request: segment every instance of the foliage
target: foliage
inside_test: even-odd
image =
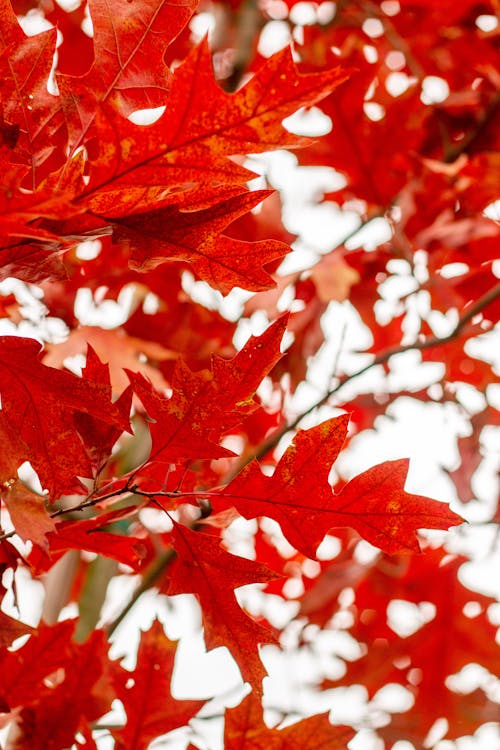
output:
[[[471,555],[461,518],[474,507],[486,529],[500,522],[493,491],[483,505],[475,483],[498,419],[493,349],[500,294],[497,268],[499,129],[498,17],[494,0],[304,3],[189,0],[87,0],[94,35],[89,37],[85,3],[66,11],[50,0],[0,0],[2,18],[0,95],[1,223],[1,318],[0,364],[1,500],[0,723],[10,750],[113,747],[139,750],[171,731],[175,747],[206,748],[201,721],[215,711],[193,683],[192,699],[178,699],[170,692],[177,647],[157,619],[141,633],[136,665],[132,672],[108,652],[115,636],[148,589],[155,588],[163,621],[180,594],[193,594],[199,603],[206,648],[227,647],[252,693],[234,692],[219,732],[224,748],[346,748],[372,729],[387,748],[404,739],[418,749],[461,737],[498,718],[500,660],[490,596],[470,590],[457,575]],[[409,464],[404,455],[349,474],[339,456],[357,456],[382,416],[394,418],[402,401],[428,405],[462,420],[456,464],[438,460],[449,475],[450,497],[435,499],[405,489]],[[305,264],[281,218],[281,204],[267,174],[253,190],[260,154],[297,148],[299,181],[313,165],[337,169],[335,187],[315,199],[351,225],[345,237],[324,236],[324,249]],[[301,706],[274,706],[274,727],[263,721],[266,645],[311,654],[322,636],[342,669],[318,671],[316,689],[324,707],[345,687],[365,686],[366,716],[343,722],[335,712],[300,717]],[[301,133],[301,120],[283,120],[316,107],[332,122],[329,132],[316,140]],[[400,634],[390,617],[398,599],[424,613],[412,634]],[[319,397],[303,396],[313,368],[326,352],[335,351]],[[394,683],[406,692],[407,707],[376,714],[377,696]],[[45,586],[41,618],[23,615],[23,586]],[[136,588],[119,612],[110,617],[108,590],[125,581]],[[459,690],[451,678],[472,663],[483,667],[478,684]],[[269,55],[265,46],[277,25],[293,43]],[[210,16],[216,23],[210,43],[195,31]],[[247,554],[230,540],[233,529],[245,529]],[[400,361],[410,353],[413,370],[401,386]],[[247,610],[240,587],[261,584]],[[272,620],[275,602],[286,603],[287,622]],[[121,724],[107,725],[111,705],[123,707]],[[360,345],[349,332],[370,332],[372,345]],[[354,657],[338,645],[349,642],[358,648]],[[460,526],[451,542],[444,530]]]

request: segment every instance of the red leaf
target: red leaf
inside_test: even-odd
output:
[[[36,630],[27,624],[19,621],[0,611],[0,648],[4,648],[10,646],[14,640],[22,636],[32,634],[36,632]],[[1,704],[2,699],[0,696],[0,711],[2,711]],[[9,710],[7,705],[5,710]]]
[[[44,678],[51,674],[68,662],[70,640],[75,625],[74,621],[67,620],[52,627],[42,626],[29,639],[21,648],[13,652],[4,649],[0,650],[0,663],[2,678],[2,683],[0,687],[0,703],[8,705],[11,710],[25,703],[30,703],[34,700],[42,700],[47,687],[44,683]]]
[[[126,5],[116,0],[90,0],[89,5],[93,25],[94,49],[95,61],[90,71],[81,77],[59,75],[57,79],[60,90],[73,148],[77,147],[93,120],[99,103],[110,102],[125,116],[136,110],[165,104],[169,88],[170,71],[163,61],[166,49],[188,21],[196,5],[194,0],[141,0],[140,5],[131,1]]]
[[[38,358],[40,344],[34,340],[0,336],[0,371],[2,382],[2,411],[28,447],[28,453],[19,457],[19,464],[28,459],[38,474],[43,487],[49,489],[52,501],[64,492],[82,491],[78,476],[92,476],[91,467],[75,423],[75,414],[84,413],[101,420],[106,419],[121,430],[129,430],[129,420],[116,404],[112,404],[109,397],[109,387],[91,380],[84,380],[66,371],[59,371],[41,364]]]
[[[224,646],[228,648],[238,664],[244,680],[250,683],[258,696],[262,695],[262,680],[267,673],[259,658],[258,645],[262,643],[276,643],[275,636],[267,629],[259,625],[242,611],[232,590],[250,583],[271,581],[279,576],[261,564],[232,555],[224,550],[217,539],[175,523],[172,533],[173,543],[178,556],[171,573],[168,594],[195,593],[201,605],[206,645],[208,649]]]
[[[461,518],[442,503],[428,498],[406,493],[404,488],[408,467],[408,460],[388,461],[365,472],[349,482],[336,496],[328,483],[328,474],[341,448],[346,434],[348,417],[343,415],[297,434],[276,468],[272,477],[265,477],[255,461],[250,464],[220,493],[222,497],[233,498],[234,505],[245,518],[268,517],[278,521],[284,534],[290,543],[309,557],[315,557],[316,548],[328,531],[335,527],[350,526],[373,544],[390,553],[406,550],[419,551],[419,546],[415,531],[422,528],[444,529],[462,522]]]
[[[333,726],[328,719],[328,713],[320,714],[303,719],[293,724],[281,728],[268,728],[263,721],[261,704],[251,693],[235,708],[227,709],[225,715],[224,750],[345,750],[347,744],[354,736],[355,732],[350,728],[343,726]]]
[[[169,207],[113,220],[115,241],[124,243],[132,248],[130,268],[144,272],[151,270],[163,262],[181,260],[189,262],[199,277],[223,293],[228,293],[235,285],[254,292],[274,286],[274,279],[262,268],[266,264],[289,253],[289,246],[275,240],[265,240],[258,242],[245,242],[227,237],[222,232],[228,225],[268,196],[270,191],[247,192],[216,204],[205,210],[192,211]]]
[[[101,469],[110,456],[114,445],[122,433],[121,427],[104,421],[86,413],[77,413],[75,419],[79,432],[82,437],[96,472]],[[86,365],[82,372],[82,377],[84,381],[97,384],[104,389],[110,401],[112,396],[109,367],[103,364],[89,343],[88,345]],[[132,400],[132,390],[129,386],[121,394],[114,404],[121,414],[124,421],[129,419]]]
[[[2,19],[2,38],[0,42],[0,70],[2,109],[2,118],[13,126],[19,126],[19,133],[15,143],[11,146],[18,159],[30,164],[33,168],[32,181],[35,185],[35,168],[47,158],[55,147],[54,133],[62,124],[62,118],[60,114],[58,98],[47,91],[47,81],[53,63],[56,41],[56,28],[49,29],[33,36],[25,36],[19,25],[8,0],[0,0],[0,12]]]
[[[203,186],[245,182],[255,175],[227,158],[236,154],[257,153],[283,147],[305,145],[311,141],[289,134],[281,124],[282,120],[303,105],[311,106],[346,79],[345,73],[337,69],[323,73],[298,75],[289,50],[285,49],[269,58],[250,81],[234,95],[225,94],[214,79],[211,58],[207,43],[203,41],[176,70],[168,100],[168,111],[152,127],[140,128],[106,110],[96,121],[94,131],[88,134],[98,137],[99,157],[93,162],[87,202],[94,213],[107,216],[123,215],[123,200],[137,212],[149,209],[154,199],[176,198],[179,190],[191,190],[197,185]]]
[[[129,508],[119,509],[88,520],[62,521],[56,524],[55,531],[48,533],[49,553],[52,563],[60,557],[62,553],[70,549],[81,549],[93,552],[118,561],[136,570],[140,569],[147,550],[145,543],[142,539],[126,535],[112,533],[102,529],[114,522],[127,517],[132,512]],[[35,570],[40,571],[46,570],[48,561],[45,556],[33,551],[29,557],[29,562]]]
[[[58,750],[71,746],[75,734],[80,730],[89,732],[89,723],[110,709],[113,695],[105,681],[101,680],[107,658],[107,646],[103,632],[95,630],[85,644],[71,644],[72,659],[68,660],[63,671],[64,679],[57,681],[42,695],[34,693],[29,701],[30,705],[24,707],[20,713],[19,728],[24,747],[29,747],[33,750]]]
[[[126,750],[146,750],[153,739],[174,729],[188,723],[204,704],[203,700],[176,700],[171,696],[170,688],[177,644],[167,638],[161,624],[156,620],[149,631],[142,633],[137,658],[137,667],[133,673],[122,671],[119,678],[114,680],[117,696],[123,703],[127,716],[127,722],[124,728],[112,732],[117,748],[126,748]]]
[[[150,425],[152,444],[150,459],[169,463],[189,459],[214,458],[233,455],[229,450],[218,445],[223,433],[241,422],[243,418],[257,409],[259,404],[253,399],[257,387],[281,356],[280,344],[287,322],[286,316],[272,324],[260,337],[251,337],[244,348],[231,360],[213,358],[211,371],[204,370],[193,374],[180,359],[176,364],[171,385],[174,395],[169,399],[154,392],[146,380],[140,375],[128,372],[129,377],[135,391],[145,407],[150,419],[154,420]]]
[[[471,694],[453,690],[444,681],[470,663],[478,663],[495,675],[500,671],[500,648],[495,641],[496,629],[487,616],[487,608],[495,600],[463,587],[456,574],[467,558],[449,555],[442,547],[419,555],[388,559],[384,556],[365,568],[365,575],[351,584],[355,592],[355,622],[350,632],[356,639],[368,645],[368,652],[358,660],[348,663],[346,676],[334,685],[362,682],[372,697],[385,683],[403,684],[414,695],[414,704],[409,710],[393,716],[390,724],[380,732],[389,740],[406,739],[421,748],[430,729],[438,718],[443,717],[450,722],[446,737],[452,739],[474,732],[480,724],[498,717],[498,704],[488,699],[484,692],[479,690]],[[394,599],[416,603],[427,602],[435,606],[435,615],[408,637],[400,637],[387,624],[387,605]],[[475,601],[478,612],[470,614],[466,606]]]

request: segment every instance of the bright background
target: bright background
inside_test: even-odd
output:
[[[500,433],[491,428],[483,444],[484,459],[475,477],[476,500],[461,506],[446,470],[456,469],[459,459],[455,440],[469,429],[457,408],[400,397],[374,427],[352,442],[338,462],[346,479],[388,458],[411,457],[407,490],[448,502],[471,523],[444,534],[428,532],[429,538],[446,539],[450,550],[465,552],[473,559],[460,570],[464,585],[500,600],[500,542],[493,528],[483,524],[498,495],[497,475],[500,462]],[[352,750],[379,750],[383,745],[366,726],[372,721],[385,723],[388,709],[406,710],[410,696],[401,686],[387,686],[368,703],[364,687],[356,686],[318,693],[312,685],[322,677],[340,675],[343,663],[338,657],[354,658],[360,647],[344,632],[318,632],[311,626],[309,650],[296,651],[297,628],[293,623],[285,633],[282,652],[272,647],[263,648],[263,658],[270,675],[265,684],[266,719],[277,721],[281,711],[298,716],[331,709],[334,722],[355,722],[361,731],[348,747]],[[181,639],[173,687],[175,698],[216,696],[192,723],[205,739],[207,750],[220,748],[224,705],[237,705],[245,691],[238,671],[226,648],[206,653],[200,629],[199,610],[193,598],[187,595],[167,599],[156,596],[154,590],[146,593],[115,633],[112,657],[126,656],[126,667],[133,667],[140,629],[146,630],[156,615],[161,619],[170,638]],[[287,151],[253,157],[248,164],[282,193],[285,227],[298,235],[293,252],[282,264],[280,274],[306,270],[346,236],[352,235],[346,246],[372,248],[391,234],[385,219],[378,219],[356,234],[358,214],[341,211],[333,202],[316,203],[319,195],[341,185],[343,177],[330,168],[297,167],[297,158]],[[370,335],[349,303],[332,302],[321,320],[327,342],[310,362],[308,377],[287,405],[289,416],[300,414],[323,395],[331,381],[333,362],[341,372],[353,372],[370,360],[370,355],[355,352],[371,343]],[[0,294],[15,293],[28,319],[17,328],[8,321],[0,321],[0,332],[34,337],[51,342],[63,340],[66,333],[63,321],[43,317],[43,302],[36,287],[9,280],[0,284]],[[389,386],[414,390],[434,381],[439,364],[421,363],[417,351],[394,356]],[[117,304],[108,300],[101,304],[82,292],[76,306],[81,323],[114,328],[125,319],[130,298],[125,291]],[[235,290],[225,298],[186,272],[185,287],[192,297],[235,321],[250,294]],[[299,605],[262,594],[257,585],[238,590],[239,599],[251,611],[264,610],[270,621],[280,626],[294,616]],[[433,617],[432,605],[417,607],[406,602],[393,603],[390,626],[402,635],[409,634]],[[30,581],[21,569],[17,575],[21,619],[35,626],[39,620],[43,598],[43,585]],[[381,319],[393,314],[401,291],[410,291],[412,282],[406,261],[394,259],[391,279],[384,289],[385,299],[378,312]],[[437,744],[436,750],[500,750],[500,729],[491,725],[480,729],[474,738]],[[137,582],[134,577],[124,575],[112,581],[103,614],[103,622],[113,620]],[[289,119],[289,128],[311,136],[327,133],[332,124],[317,108]],[[226,531],[231,551],[251,557],[255,523],[240,519]],[[339,395],[339,404],[370,388],[376,392],[388,377],[381,366],[346,385]],[[466,692],[483,683],[500,702],[500,683],[476,665],[464,670],[455,683]],[[268,56],[288,42],[288,27],[278,20],[270,22],[262,36],[260,51]],[[496,372],[500,372],[500,338],[498,328],[477,342],[475,355],[493,363]],[[264,313],[258,312],[240,324],[234,341],[240,348],[251,334],[260,334],[268,324]],[[151,748],[184,748],[185,730],[177,730],[166,740],[155,741]],[[462,396],[473,411],[482,409],[485,396],[464,384]],[[332,406],[324,406],[302,421],[301,427],[309,427],[336,413]],[[454,327],[457,317],[452,310],[448,316],[436,313],[434,323],[443,336]],[[193,29],[200,37],[214,20],[207,13],[193,18]],[[26,32],[35,33],[41,29],[40,18],[31,14],[24,24]],[[326,559],[336,554],[335,539],[330,538],[321,546]],[[428,96],[440,99],[443,81],[429,82]],[[274,521],[266,521],[268,531],[272,531],[286,550],[287,545]],[[489,400],[500,406],[500,384],[488,391]],[[106,719],[117,724],[124,718],[118,701],[114,712]],[[88,242],[80,251],[89,257],[98,250],[98,245]],[[500,603],[489,608],[492,619],[500,626]],[[291,596],[301,593],[298,579],[289,583]],[[107,750],[114,744],[103,734],[98,747]],[[375,550],[364,542],[360,552],[369,559]],[[301,2],[292,12],[308,14],[308,4]],[[393,750],[410,750],[411,744],[400,741]],[[75,617],[76,607],[68,607],[61,614]],[[278,453],[284,453],[289,437],[279,445]],[[84,363],[79,360],[68,363],[75,370]],[[169,525],[153,511],[156,523]],[[447,728],[437,725],[436,738]],[[426,274],[424,255],[420,273]],[[284,298],[282,304],[284,310],[290,301]],[[494,204],[489,212],[500,211]]]

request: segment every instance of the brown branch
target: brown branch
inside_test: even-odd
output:
[[[149,567],[140,583],[133,593],[129,601],[123,608],[114,620],[105,627],[106,632],[110,637],[122,621],[134,606],[142,595],[153,586],[160,577],[164,571],[176,557],[176,551],[172,548],[159,554]]]
[[[124,487],[104,495],[93,497],[93,493],[89,495],[79,504],[65,508],[60,508],[49,515],[53,518],[73,512],[81,512],[88,508],[92,507],[101,502],[112,497],[120,496],[126,494],[134,494],[136,487],[134,486],[130,486],[128,480]]]
[[[316,402],[290,422],[282,427],[255,451],[246,456],[239,462],[237,468],[230,474],[232,479],[242,468],[254,458],[261,458],[274,448],[286,433],[295,429],[304,417],[320,407],[349,382],[362,375],[375,366],[386,363],[392,356],[410,351],[420,351],[432,348],[452,341],[458,337],[466,325],[477,315],[500,296],[500,283],[498,283],[474,303],[467,310],[459,319],[456,325],[450,333],[445,336],[434,336],[421,340],[417,340],[409,344],[391,347],[383,351],[369,363],[355,372],[340,378],[338,383]]]

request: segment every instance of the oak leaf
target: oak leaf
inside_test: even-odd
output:
[[[264,476],[256,461],[247,465],[233,481],[221,491],[221,498],[232,503],[246,519],[266,516],[279,522],[286,539],[296,548],[314,559],[317,547],[329,530],[335,527],[351,526],[365,539],[386,552],[416,551],[420,549],[415,530],[424,528],[443,529],[461,523],[462,519],[444,504],[426,497],[405,493],[404,488],[408,467],[408,460],[389,461],[374,467],[351,480],[338,494],[334,494],[328,482],[329,472],[341,449],[346,435],[348,415],[341,415],[310,429],[298,432],[271,477]]]
[[[283,126],[281,121],[301,106],[312,106],[348,77],[339,69],[299,76],[288,48],[280,51],[267,60],[245,86],[233,95],[225,93],[215,81],[209,48],[206,40],[195,48],[175,71],[165,114],[155,123],[147,127],[139,127],[124,119],[108,108],[98,115],[87,137],[98,139],[98,154],[91,164],[91,179],[86,192],[86,203],[95,214],[111,217],[123,215],[123,200],[131,207],[126,213],[145,211],[160,198],[176,201],[180,191],[192,191],[195,186],[216,186],[247,182],[254,174],[227,157],[267,151],[278,148],[304,146],[311,141],[292,135]]]
[[[122,431],[130,429],[128,416],[115,404],[111,403],[109,386],[87,379],[82,379],[66,371],[60,371],[43,365],[39,359],[40,344],[33,340],[4,335],[0,340],[0,363],[2,411],[29,450],[19,457],[19,464],[28,459],[38,474],[43,487],[49,490],[52,499],[66,492],[81,492],[82,485],[78,478],[92,475],[90,462],[75,424],[75,414],[82,413],[87,414],[99,420],[107,420]]]
[[[371,698],[385,683],[396,683],[405,686],[413,695],[414,705],[408,710],[394,715],[389,725],[378,731],[388,740],[405,739],[424,749],[426,735],[439,717],[446,718],[449,725],[446,738],[455,739],[465,734],[472,734],[480,724],[498,718],[499,705],[480,688],[472,693],[454,689],[447,679],[471,663],[478,664],[494,674],[500,673],[500,648],[495,639],[496,628],[489,619],[487,611],[494,599],[467,588],[458,580],[457,573],[468,558],[450,554],[443,548],[427,549],[424,555],[386,557],[382,556],[371,565],[365,567],[365,574],[350,583],[355,592],[354,625],[349,631],[359,642],[367,644],[368,650],[360,659],[347,663],[347,673],[341,680],[327,683],[324,687],[362,682]],[[393,599],[418,604],[425,602],[434,608],[434,615],[407,637],[400,636],[390,626],[388,619],[388,606]]]
[[[194,593],[201,606],[206,645],[208,649],[225,646],[229,649],[240,669],[243,679],[249,682],[257,695],[262,696],[262,680],[267,673],[259,657],[258,644],[276,643],[276,637],[271,631],[260,625],[245,614],[237,602],[234,589],[251,583],[271,581],[279,576],[260,563],[245,559],[226,552],[215,537],[194,531],[185,526],[174,523],[172,539],[177,555],[169,580],[168,594]]]
[[[213,357],[211,369],[193,373],[180,359],[176,364],[171,382],[172,396],[168,398],[154,391],[142,375],[127,372],[135,392],[141,400],[151,421],[149,426],[152,440],[150,460],[171,463],[187,459],[216,458],[233,455],[231,451],[218,444],[223,434],[259,407],[254,397],[257,387],[281,356],[280,344],[286,325],[286,315],[274,323],[259,337],[252,337],[241,351],[231,360]]]
[[[29,703],[34,699],[43,699],[44,692],[49,688],[43,679],[52,674],[66,663],[70,657],[70,641],[75,625],[75,621],[67,620],[51,627],[42,625],[36,633],[32,634],[26,644],[16,651],[10,651],[5,648],[0,649],[0,667],[2,678],[0,689],[0,704],[8,707],[7,710],[12,710],[18,706]]]
[[[27,36],[22,30],[13,11],[9,0],[0,0],[0,13],[2,20],[2,36],[0,40],[0,70],[2,111],[2,123],[6,122],[19,129],[14,142],[9,144],[17,161],[30,164],[32,168],[32,186],[35,185],[36,176],[35,169],[49,156],[56,146],[54,134],[63,123],[57,97],[47,91],[47,82],[52,67],[56,44],[57,31],[54,27],[32,36]]]
[[[106,527],[125,519],[132,513],[129,507],[109,512],[93,518],[82,520],[64,520],[57,523],[54,530],[47,533],[48,547],[48,553],[39,548],[34,549],[29,556],[28,560],[33,569],[38,573],[48,569],[69,549],[85,550],[114,559],[130,567],[135,570],[139,570],[147,553],[147,544],[140,538],[120,533],[114,533]]]
[[[73,149],[78,146],[93,120],[97,106],[105,101],[111,103],[126,117],[135,110],[159,106],[165,103],[168,93],[171,75],[168,67],[163,60],[167,47],[187,23],[196,6],[195,0],[143,0],[139,3],[132,0],[125,5],[115,0],[90,0],[89,9],[93,24],[94,61],[90,70],[82,76],[57,75],[57,79]]]
[[[70,643],[69,648],[71,658],[67,659],[61,672],[53,676],[53,680],[47,679],[48,689],[32,694],[20,712],[18,726],[24,747],[29,747],[35,750],[58,750],[64,747],[70,747],[77,731],[89,732],[91,722],[110,709],[114,695],[103,675],[107,659],[108,646],[103,631],[95,630],[84,644]]]
[[[261,705],[251,693],[235,708],[227,709],[225,713],[224,750],[345,750],[347,744],[353,737],[355,733],[351,728],[344,726],[333,726],[328,719],[328,713],[320,714],[305,718],[293,724],[280,728],[269,728],[264,723]]]
[[[116,748],[126,748],[126,750],[146,750],[153,739],[187,723],[200,709],[204,704],[204,700],[175,700],[171,694],[170,689],[177,644],[168,639],[160,622],[155,620],[150,629],[142,633],[137,656],[137,666],[133,673],[122,670],[112,677],[117,696],[122,702],[127,714],[127,722],[124,728],[112,732],[116,742]]]
[[[274,286],[273,278],[262,268],[266,264],[289,253],[288,246],[276,240],[263,240],[259,242],[248,242],[227,237],[222,231],[233,221],[270,195],[270,191],[253,191],[243,193],[199,211],[180,210],[176,207],[161,208],[142,214],[135,214],[111,221],[114,228],[114,241],[131,247],[130,268],[146,273],[166,261],[179,260],[188,262],[199,277],[223,293],[228,293],[236,286],[252,291],[259,291]]]

